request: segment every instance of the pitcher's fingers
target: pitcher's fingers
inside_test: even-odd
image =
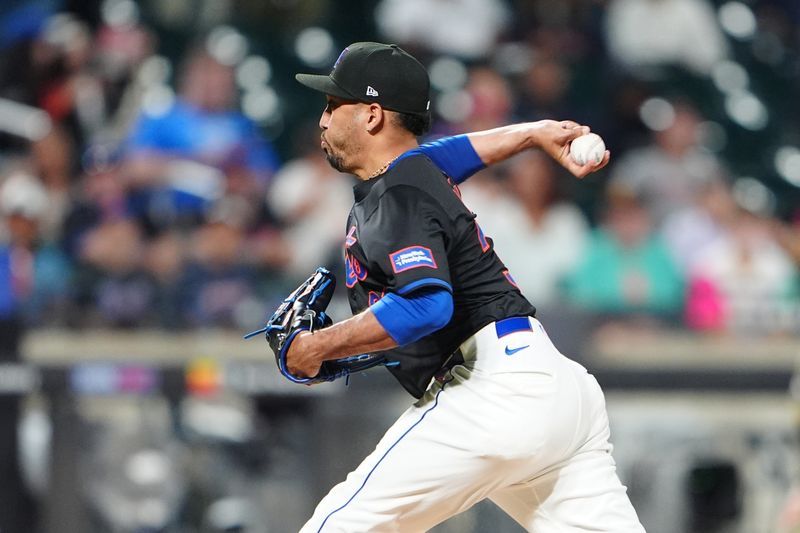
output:
[[[610,151],[606,149],[603,159],[597,164],[590,162],[583,165],[578,165],[569,159],[566,166],[571,173],[580,179],[584,178],[587,175],[600,170],[608,164],[610,160]]]
[[[611,154],[609,150],[606,150],[603,159],[596,166],[593,170],[594,171],[600,170],[601,169],[607,165],[610,161]]]
[[[575,139],[584,135],[588,134],[590,130],[588,126],[577,126],[573,128],[566,128],[565,131],[566,137],[569,142]]]
[[[583,125],[571,120],[567,120],[560,123],[562,128],[568,131],[572,134],[571,137],[572,138],[588,134],[591,131],[589,126]]]

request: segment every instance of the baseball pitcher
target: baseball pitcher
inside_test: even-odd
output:
[[[521,293],[471,212],[461,201],[457,185],[478,170],[527,149],[542,149],[579,178],[608,164],[607,150],[601,160],[581,166],[569,158],[570,142],[590,130],[571,121],[542,121],[456,136],[418,146],[417,139],[429,126],[429,77],[423,65],[395,44],[353,43],[342,52],[329,75],[297,74],[298,82],[324,94],[327,102],[320,120],[322,149],[333,168],[359,177],[345,235],[346,284],[353,317],[334,324],[324,311],[333,289],[333,276],[322,268],[285,300],[264,329],[282,373],[294,382],[309,383],[331,380],[374,365],[384,365],[416,401],[392,426],[368,457],[323,499],[301,532],[423,532],[488,497],[527,530],[541,533],[576,532],[640,533],[644,531],[615,471],[603,394],[595,379],[581,366],[558,352],[535,317],[535,309]]]

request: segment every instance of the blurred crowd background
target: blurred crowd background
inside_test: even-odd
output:
[[[189,328],[215,326],[245,329],[257,323],[287,289],[321,263],[340,271],[342,229],[351,198],[351,182],[326,167],[317,140],[322,99],[293,82],[295,71],[327,72],[340,49],[356,39],[398,42],[425,62],[432,77],[434,126],[429,138],[544,118],[574,119],[603,135],[614,162],[604,171],[579,184],[541,155],[533,152],[479,174],[465,186],[465,196],[524,292],[542,310],[565,305],[594,313],[649,316],[667,324],[700,330],[784,332],[798,328],[797,265],[800,260],[800,143],[798,91],[800,6],[791,0],[726,1],[687,0],[531,2],[480,0],[356,2],[345,11],[330,1],[8,1],[0,8],[0,199],[5,243],[0,251],[0,312],[35,326]]]
[[[244,332],[257,327],[282,297],[317,266],[326,265],[343,277],[342,245],[353,180],[330,169],[319,147],[317,124],[324,100],[293,81],[295,72],[327,72],[343,46],[367,39],[398,43],[428,66],[432,82],[433,129],[426,139],[544,118],[571,119],[586,124],[605,139],[613,160],[604,170],[580,182],[535,150],[473,176],[462,188],[463,196],[521,288],[553,331],[563,330],[565,343],[607,323],[720,336],[796,337],[800,325],[800,4],[795,0],[350,0],[4,0],[0,7],[0,353],[7,360],[17,359],[23,332],[47,328],[188,331],[215,328]]]

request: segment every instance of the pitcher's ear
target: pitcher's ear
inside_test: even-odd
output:
[[[388,119],[388,117],[383,108],[378,103],[372,103],[367,105],[365,127],[367,132],[373,134],[378,132],[384,124],[384,121]]]

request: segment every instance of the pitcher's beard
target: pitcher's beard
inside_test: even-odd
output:
[[[343,173],[349,173],[353,171],[353,154],[357,153],[359,150],[346,135],[352,135],[352,131],[347,131],[344,137],[335,146],[331,144],[324,131],[321,135],[322,147],[325,153],[328,163],[336,170]]]
[[[339,156],[337,156],[326,150],[326,158],[331,167],[340,172],[345,172],[344,163],[343,159]]]

